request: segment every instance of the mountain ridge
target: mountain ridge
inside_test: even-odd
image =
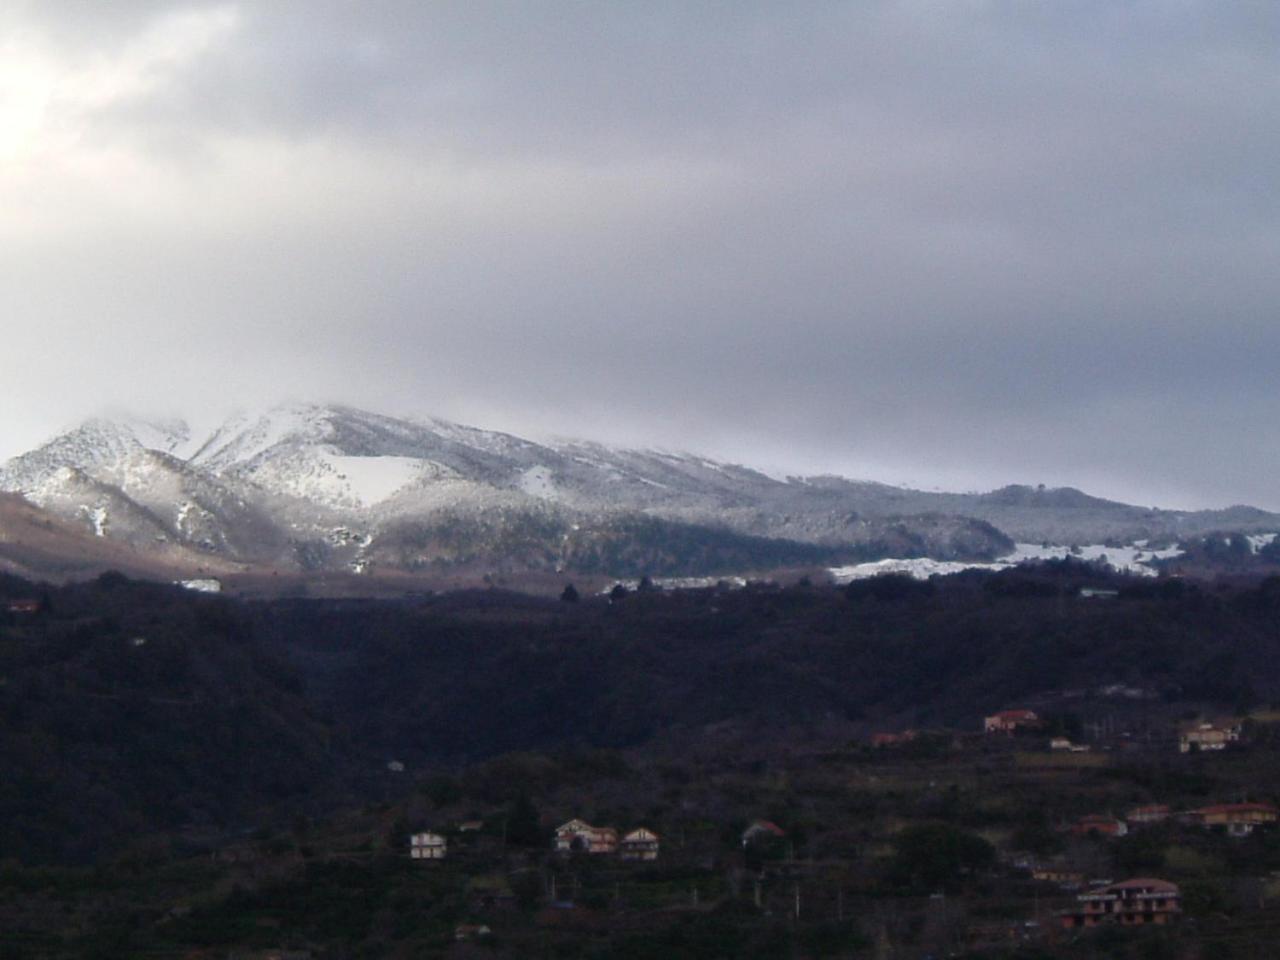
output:
[[[1280,516],[1245,506],[1219,511],[1174,511],[1128,505],[1073,489],[1010,485],[981,494],[928,492],[829,475],[778,479],[751,467],[666,451],[620,448],[585,440],[535,441],[434,418],[397,418],[344,405],[294,403],[232,417],[200,436],[181,421],[93,418],[0,466],[0,490],[13,492],[97,538],[119,540],[140,551],[169,546],[226,561],[304,572],[447,569],[462,564],[573,573],[585,560],[594,572],[618,576],[646,573],[684,575],[904,557],[981,561],[1006,555],[1020,542],[1065,544],[1170,540],[1225,528],[1251,533],[1280,532]]]

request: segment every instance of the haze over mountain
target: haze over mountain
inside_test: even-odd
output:
[[[1225,2],[1032,4],[883,2],[831,4],[538,4],[204,0],[39,1],[0,4],[0,237],[0,297],[9,310],[0,362],[0,459],[18,454],[100,404],[221,417],[228,402],[264,407],[284,397],[324,397],[401,415],[424,411],[540,437],[557,430],[629,447],[680,446],[725,460],[962,490],[988,489],[1013,480],[1069,485],[1128,502],[1202,508],[1245,502],[1280,511],[1275,358],[1280,355],[1280,190],[1276,189],[1280,104],[1274,4]]]
[[[542,443],[431,418],[401,419],[341,406],[291,404],[232,418],[205,435],[178,421],[153,422],[137,418],[93,419],[0,466],[0,489],[21,495],[82,536],[178,566],[367,574],[467,570],[589,572],[614,576],[723,574],[790,566],[828,565],[887,557],[987,561],[1009,554],[1017,542],[1066,544],[1173,540],[1209,531],[1276,532],[1280,517],[1252,508],[1191,512],[1136,507],[1089,496],[1077,490],[1010,486],[985,494],[934,493],[830,476],[781,478],[692,454],[616,448],[577,439]]]

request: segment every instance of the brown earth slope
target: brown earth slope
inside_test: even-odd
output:
[[[111,568],[131,575],[155,579],[218,575],[238,571],[240,566],[169,543],[158,543],[145,554],[121,542],[97,536],[36,506],[17,494],[0,493],[0,570],[35,579],[60,581],[91,577]]]

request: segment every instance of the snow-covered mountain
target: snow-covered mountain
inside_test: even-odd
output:
[[[30,452],[10,460],[0,468],[0,489],[23,494],[27,499],[64,518],[81,521],[97,536],[120,540],[140,548],[171,541],[211,553],[245,559],[265,559],[281,547],[273,521],[213,474],[190,465],[183,457],[190,435],[184,423],[153,424],[142,421],[93,419]]]
[[[207,435],[196,435],[183,423],[128,419],[94,419],[0,466],[0,485],[98,537],[120,540],[138,549],[168,543],[222,558],[281,569],[420,570],[471,565],[552,570],[582,568],[617,574],[639,572],[700,573],[768,565],[866,561],[888,556],[988,561],[1013,549],[1013,541],[1100,543],[1109,538],[1166,538],[1226,527],[1254,533],[1280,531],[1280,517],[1242,508],[1227,516],[1150,510],[1093,498],[1076,491],[1011,487],[985,495],[934,494],[834,477],[776,479],[749,468],[682,453],[619,449],[579,440],[542,443],[429,418],[399,419],[342,406],[293,404],[232,418]]]

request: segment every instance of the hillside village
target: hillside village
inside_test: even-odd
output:
[[[1179,751],[1176,738],[1136,747],[1121,732],[1082,753],[1052,749],[1045,721],[998,731],[910,731],[899,740],[792,747],[729,741],[680,756],[658,751],[507,755],[452,775],[429,775],[405,799],[252,835],[194,855],[191,837],[135,847],[92,877],[74,870],[27,871],[10,862],[0,874],[0,918],[40,944],[40,914],[61,902],[86,932],[95,928],[90,906],[112,889],[134,901],[119,942],[147,946],[149,956],[318,958],[357,955],[352,944],[388,956],[699,956],[792,954],[803,957],[1072,957],[1117,956],[1185,958],[1220,956],[1215,945],[1232,945],[1237,957],[1262,957],[1280,928],[1280,828],[1280,717],[1260,713],[1237,719],[1244,734],[1223,749]],[[1202,947],[1187,948],[1189,924]]]
[[[1271,677],[1244,657],[1270,657],[1276,622],[1273,585],[1104,582],[1117,596],[1102,603],[1079,596],[1090,569],[1067,565],[918,584],[892,582],[638,593],[565,602],[487,592],[385,603],[296,600],[255,604],[112,576],[61,588],[0,579],[0,748],[13,775],[1,797],[0,920],[9,957],[552,957],[1155,958],[1266,957],[1280,929],[1280,721]],[[59,783],[96,798],[91,809]],[[655,697],[663,722],[648,726]],[[894,657],[892,676],[872,667]]]
[[[1174,835],[1201,845],[1220,837],[1243,839],[1275,825],[1280,813],[1270,802],[1217,803],[1178,811],[1163,803],[1144,803],[1119,814],[1087,814],[1055,825],[1038,839],[1042,855],[1016,848],[1015,837],[994,836],[988,851],[979,831],[971,837],[973,863],[956,862],[952,876],[937,875],[938,888],[929,898],[946,900],[947,888],[965,880],[1032,888],[1035,901],[1034,916],[1004,925],[959,924],[952,946],[977,947],[1041,944],[1068,949],[1076,941],[1070,931],[1100,927],[1169,927],[1183,920],[1183,894],[1178,882],[1145,876],[1117,881],[1089,873],[1109,843],[1145,831],[1144,843]],[[638,879],[625,865],[660,861],[660,836],[642,826],[621,835],[614,827],[596,827],[576,817],[554,829],[549,847],[555,856],[545,862],[544,892],[549,905],[542,920],[561,923],[581,912],[579,867],[595,874],[613,876],[618,898],[624,885]],[[857,865],[818,843],[825,855],[815,859],[813,837],[797,832],[809,855],[797,856],[797,839],[772,820],[755,819],[740,832],[741,862],[735,887],[750,884],[752,906],[766,916],[766,890],[777,900],[791,882],[792,898],[777,908],[794,923],[801,921],[805,891],[811,887],[820,861],[828,872],[838,865],[853,875]],[[950,766],[967,752],[977,751],[989,762],[1002,755],[1001,746],[1016,746],[1013,759],[1030,770],[1039,762],[1054,770],[1054,752],[1089,753],[1094,747],[1035,736],[1047,725],[1034,711],[1015,708],[983,718],[983,734],[1022,738],[1018,744],[994,744],[961,732],[907,730],[897,734],[875,733],[869,741],[873,754],[911,747],[928,739],[949,740]],[[1244,748],[1243,720],[1183,724],[1179,753]],[[408,840],[412,858],[444,860],[448,842],[443,834],[415,833]],[[494,925],[461,923],[454,934],[459,941],[494,936]],[[516,905],[510,887],[482,901],[486,911]],[[454,828],[464,851],[470,851],[479,820]],[[1135,750],[1123,737],[1097,745],[1102,752]],[[837,880],[837,923],[843,919],[846,881]],[[886,927],[877,953],[895,956]],[[1279,870],[1263,879],[1268,888],[1280,895]],[[668,850],[665,860],[687,865],[686,852]],[[698,907],[700,886],[693,884],[688,909]],[[573,886],[567,895],[560,877],[567,872]],[[850,882],[850,908],[860,885]],[[1036,753],[1047,750],[1051,755],[1036,761]],[[678,893],[669,907],[680,907]],[[943,856],[938,849],[924,855]]]
[[[1175,757],[1152,767],[1101,748],[1081,767],[1078,755],[1052,752],[1041,737],[968,735],[932,756],[894,757],[891,750],[862,746],[730,765],[650,769],[626,757],[595,759],[606,779],[561,786],[539,796],[536,810],[596,811],[558,823],[540,811],[536,822],[518,823],[523,796],[484,815],[472,803],[452,804],[447,781],[432,781],[423,799],[374,817],[387,831],[354,829],[355,849],[327,848],[326,830],[313,827],[306,843],[294,838],[284,851],[268,842],[253,872],[303,887],[334,863],[396,877],[392,885],[435,890],[431,917],[456,917],[433,936],[452,940],[448,955],[468,955],[463,945],[484,941],[486,950],[521,957],[535,944],[670,944],[734,919],[735,935],[796,944],[801,956],[922,956],[1035,949],[1047,956],[1093,956],[1104,928],[1151,928],[1133,942],[1144,956],[1187,957],[1162,931],[1190,923],[1238,941],[1237,927],[1267,931],[1280,893],[1280,838],[1275,829],[1277,783],[1258,783],[1252,802],[1214,802],[1244,792],[1251,766],[1270,752],[1270,724],[1260,726],[1267,748],[1243,743],[1234,751]],[[511,756],[487,771],[519,782],[547,761]],[[400,832],[414,813],[439,825],[439,833]],[[635,815],[646,808],[658,830],[636,824]],[[1134,788],[1157,770],[1167,783]],[[648,794],[660,782],[668,803]],[[1021,802],[1011,809],[1005,791],[1015,792]],[[1054,816],[1037,820],[1036,809],[1054,810]]]

